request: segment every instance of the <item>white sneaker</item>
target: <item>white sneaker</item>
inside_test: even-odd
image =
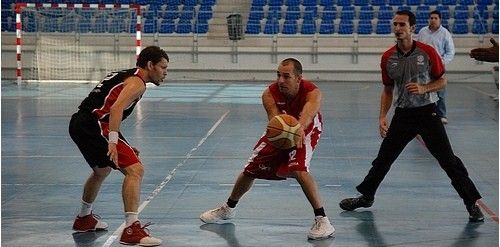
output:
[[[334,235],[335,231],[335,229],[331,224],[327,216],[315,216],[315,221],[310,230],[308,236],[309,239],[311,239],[315,240],[324,239]]]
[[[235,215],[235,210],[234,208],[230,208],[226,203],[220,207],[216,208],[205,212],[200,215],[200,220],[204,222],[205,223],[215,223],[221,220],[227,220],[233,218]]]

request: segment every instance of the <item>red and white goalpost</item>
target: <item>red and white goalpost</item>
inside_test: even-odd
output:
[[[141,49],[141,6],[137,4],[82,4],[32,3],[16,3],[15,9],[16,13],[16,37],[17,83],[34,81],[39,82],[53,82],[57,81],[72,82],[87,82],[100,80],[104,74],[114,70],[124,69],[135,66],[135,60]],[[99,18],[105,21],[101,31],[94,30],[90,27],[97,27]],[[29,47],[23,55],[22,48],[23,42],[22,33]],[[133,37],[133,27],[135,21],[135,57],[133,54],[134,40],[127,37]],[[23,61],[31,66],[25,66],[24,72],[29,72],[24,75],[22,57],[29,60]],[[114,28],[122,31],[106,31]],[[131,44],[124,44],[123,38]]]

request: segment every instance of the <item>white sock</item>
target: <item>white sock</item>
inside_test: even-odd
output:
[[[138,212],[125,212],[125,217],[126,227],[127,227],[131,225],[135,222],[138,221]]]
[[[87,215],[91,214],[92,210],[92,203],[88,203],[82,200],[81,203],[81,210],[78,216],[81,217],[83,217]]]

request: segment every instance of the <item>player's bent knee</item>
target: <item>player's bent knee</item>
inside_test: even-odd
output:
[[[144,174],[144,165],[143,167],[142,163],[139,162],[132,165],[126,167],[122,169],[125,175],[135,176],[140,177],[142,178]]]

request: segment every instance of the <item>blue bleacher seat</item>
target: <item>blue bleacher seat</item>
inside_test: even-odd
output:
[[[324,7],[327,6],[334,6],[335,3],[334,0],[319,0],[319,5],[324,6]]]
[[[163,18],[168,19],[177,19],[179,14],[178,7],[177,5],[167,5],[167,6],[163,13]]]
[[[376,25],[376,31],[375,29],[376,34],[389,34],[392,32],[391,28],[391,24],[390,20],[378,20],[377,24]]]
[[[360,20],[358,24],[357,31],[358,34],[371,34],[373,32],[373,28],[372,21],[370,20]]]
[[[267,0],[253,0],[251,5],[254,6],[263,6],[267,4]]]
[[[491,32],[494,34],[499,34],[499,23],[498,19],[496,20],[494,20],[492,24],[492,28]]]
[[[192,31],[192,24],[190,20],[184,20],[180,19],[176,26],[176,28],[175,32],[178,33],[182,34],[191,33]]]
[[[279,23],[277,19],[273,18],[274,19],[267,19],[267,21],[266,21],[263,33],[266,34],[277,34],[279,31]]]
[[[333,20],[337,17],[336,16],[337,11],[336,6],[328,6],[324,7],[321,17],[322,19],[327,20]]]
[[[476,0],[476,4],[479,5],[491,5],[493,4],[493,0]]]
[[[458,0],[458,4],[461,5],[472,5],[476,4],[473,2],[476,0]]]
[[[317,1],[315,0],[303,0],[302,3],[303,6],[315,6],[317,5]]]
[[[285,5],[290,6],[299,6],[301,2],[301,0],[285,0]]]
[[[456,19],[453,24],[452,29],[452,33],[455,34],[466,34],[469,32],[468,28],[468,24],[466,19]]]
[[[387,3],[388,5],[395,6],[400,6],[404,5],[405,1],[403,0],[388,0]]]
[[[472,26],[472,33],[475,34],[483,34],[488,33],[488,25],[486,20],[474,19]]]
[[[180,17],[179,15],[180,20],[189,20],[193,19],[195,10],[194,6],[190,5],[184,5],[181,12],[180,13]]]
[[[318,10],[316,5],[314,6],[306,6],[303,13],[303,19],[316,19],[318,15]]]
[[[91,28],[91,20],[88,18],[84,17],[80,17],[77,22],[78,22],[78,27],[77,25],[78,31],[78,32],[82,33],[86,33],[90,32]],[[24,28],[23,30],[25,30]]]
[[[436,10],[440,11],[441,15],[441,19],[444,20],[448,20],[450,16],[449,7],[450,6],[442,5],[438,5],[436,8]]]
[[[444,5],[449,6],[453,6],[457,4],[457,0],[441,0],[441,4]]]
[[[91,32],[98,33],[103,33],[107,32],[108,27],[107,27],[108,25],[106,17],[102,15],[101,15],[97,17],[96,18],[94,24],[92,28]]]
[[[160,24],[159,28],[159,32],[162,33],[174,33],[175,31],[175,22],[171,19],[163,19]]]
[[[327,20],[323,19],[320,24],[319,31],[320,34],[333,34],[335,30],[333,29],[335,28],[334,24],[332,20]]]
[[[118,33],[127,32],[127,24],[122,18],[115,16],[111,21],[111,23],[109,27],[108,32],[113,33]]]
[[[187,6],[193,6],[197,5],[197,0],[183,0],[181,1],[185,8],[186,5]]]
[[[411,9],[412,11],[411,6],[406,5],[402,5],[397,7],[398,11],[406,10],[411,11]]]
[[[208,20],[212,18],[213,16],[213,11],[212,6],[206,5],[201,5],[197,12],[197,19],[200,20]]]
[[[441,21],[441,25],[447,29],[449,30],[449,26],[448,19],[442,19]]]
[[[273,19],[273,18],[277,19],[281,19],[281,6],[270,6],[267,12],[267,14],[266,18],[269,19]]]
[[[394,11],[392,6],[380,6],[377,17],[380,20],[388,20],[392,19],[394,15]]]
[[[157,19],[153,17],[154,18],[149,18],[144,20],[144,24],[143,31],[145,33],[156,33],[157,31]]]
[[[493,9],[492,16],[492,17],[494,20],[498,20],[499,18],[499,8],[496,4]]]
[[[374,13],[373,8],[370,4],[369,6],[361,6],[359,13],[359,15],[358,19],[363,20],[370,20],[374,18]]]
[[[177,5],[181,4],[181,0],[162,0],[165,2],[163,3],[167,5],[167,7],[170,6],[179,6]]]
[[[283,5],[284,1],[282,0],[268,0],[268,5],[271,6],[279,6]]]
[[[59,28],[61,28],[57,31],[62,32],[72,32],[76,31],[76,17],[73,15],[68,16],[62,17],[61,22]]]
[[[282,33],[285,34],[296,34],[297,32],[297,24],[296,20],[288,20],[284,22],[283,25]]]
[[[421,4],[421,0],[406,0],[406,4],[410,6],[419,6]]]
[[[296,20],[300,18],[300,7],[298,6],[288,6],[287,11],[286,9],[285,19],[288,20]]]
[[[352,20],[341,20],[339,24],[338,34],[352,34],[354,31],[354,25]]]
[[[259,34],[261,30],[261,26],[260,21],[256,20],[250,20],[247,22],[246,29],[245,33],[248,34]]]
[[[423,0],[423,4],[426,5],[433,5],[437,6],[439,5],[441,1],[439,0]]]
[[[351,20],[355,18],[355,11],[354,6],[343,6],[341,11],[340,14],[340,19],[343,20]]]
[[[454,19],[468,19],[469,17],[469,11],[467,6],[463,5],[458,5],[455,7],[454,14]]]
[[[371,0],[371,5],[374,6],[382,6],[386,5],[386,0]]]
[[[366,6],[370,5],[369,1],[367,0],[354,0],[354,5],[357,6]]]
[[[252,6],[250,10],[249,17],[250,20],[262,20],[260,19],[264,18],[264,10],[262,6]]]
[[[205,19],[198,19],[194,25],[193,32],[199,34],[203,34],[207,33],[209,29],[209,25],[207,20]]]
[[[473,18],[479,18],[488,19],[489,17],[488,10],[488,6],[484,5],[477,5],[474,7]]]
[[[419,19],[428,19],[429,17],[430,10],[430,6],[426,5],[419,5],[421,6],[417,6],[416,11],[416,18]]]
[[[301,30],[301,34],[312,34],[316,33],[316,25],[314,20],[306,19],[305,18],[302,24]]]
[[[417,19],[416,28],[415,34],[416,33],[417,33],[424,27],[428,25],[428,23],[427,19]]]
[[[352,5],[352,1],[350,0],[337,0],[337,6],[350,6]]]

